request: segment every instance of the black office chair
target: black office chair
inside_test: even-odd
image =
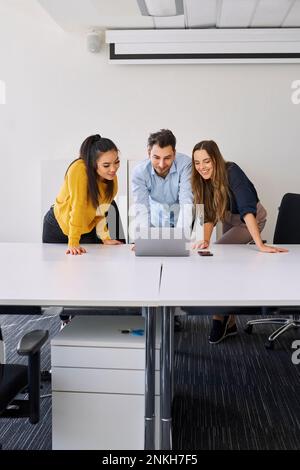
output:
[[[113,200],[107,214],[106,213],[107,219],[107,223],[110,234],[112,238],[112,239],[116,239],[124,243],[126,243],[125,235],[120,215],[118,207],[115,201]]]
[[[21,418],[28,417],[31,424],[36,424],[40,418],[40,351],[48,337],[48,331],[44,330],[34,330],[24,335],[19,342],[17,349],[19,355],[28,357],[28,366],[17,364],[0,364],[0,418]],[[28,399],[21,400],[16,398],[18,394],[25,389],[28,389]]]
[[[287,193],[283,197],[280,205],[273,241],[274,244],[300,244],[300,194]],[[300,328],[300,309],[291,307],[285,308],[281,307],[277,309],[269,308],[263,308],[263,313],[268,314],[285,312],[286,314],[290,314],[290,317],[280,318],[265,318],[248,321],[245,328],[245,331],[250,334],[252,333],[253,325],[264,324],[274,324],[281,325],[268,338],[266,345],[267,349],[273,349],[275,340],[286,331],[292,328]]]

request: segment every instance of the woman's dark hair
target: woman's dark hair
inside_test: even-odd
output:
[[[170,145],[172,147],[173,151],[175,151],[176,143],[176,139],[173,133],[168,129],[161,129],[161,130],[155,133],[150,134],[149,138],[148,139],[148,146],[150,149],[155,145],[159,145],[160,148],[164,148]]]
[[[212,140],[204,140],[194,146],[192,154],[192,176],[191,181],[195,204],[204,204],[205,217],[205,221],[209,222],[216,223],[220,220],[224,220],[229,196],[229,189],[226,162],[223,157],[216,142]],[[195,168],[195,160],[194,155],[197,150],[205,150],[211,159],[213,166],[213,171],[212,178],[205,181]]]
[[[84,161],[86,168],[88,180],[88,194],[92,201],[94,207],[96,208],[99,204],[98,174],[97,173],[97,161],[100,155],[106,152],[114,150],[118,153],[118,149],[114,143],[110,139],[102,137],[98,134],[86,138],[81,145],[79,158]],[[113,188],[114,184],[113,181],[106,180],[106,196],[107,200],[111,200],[113,195]],[[77,159],[69,165],[66,174],[70,167]]]

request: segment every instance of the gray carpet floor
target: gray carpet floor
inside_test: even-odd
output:
[[[259,326],[250,336],[243,332],[243,326],[250,317],[238,317],[239,336],[228,338],[218,345],[210,345],[207,340],[210,328],[211,318],[196,316],[183,317],[183,331],[175,334],[175,397],[173,405],[173,448],[177,450],[239,450],[300,450],[300,365],[294,365],[291,361],[293,340],[300,339],[300,330],[290,331],[279,340],[275,351],[267,351],[264,346],[265,341],[272,328],[268,326]],[[4,449],[19,449],[46,450],[51,449],[51,396],[42,399],[40,424],[33,426],[24,419],[0,419],[0,442]],[[49,309],[41,316],[23,316],[1,315],[0,320],[6,346],[7,362],[26,362],[16,354],[15,349],[19,339],[28,330],[38,328],[49,329],[51,337],[58,333],[60,322],[55,309]],[[50,369],[50,349],[49,342],[42,352],[42,369]],[[50,394],[50,384],[45,383],[41,393]]]

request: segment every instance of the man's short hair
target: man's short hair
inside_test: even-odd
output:
[[[168,129],[162,129],[158,131],[158,132],[150,134],[149,138],[148,139],[148,146],[150,149],[155,145],[159,145],[160,148],[164,148],[168,146],[172,147],[173,151],[175,151],[176,143],[176,139],[173,133]]]

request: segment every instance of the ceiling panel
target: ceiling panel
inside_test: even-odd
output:
[[[65,31],[87,31],[93,28],[100,29],[179,29],[188,28],[195,29],[216,28],[281,27],[300,27],[300,0],[184,0],[185,15],[169,17],[160,17],[142,16],[136,0],[37,0],[57,24],[61,26]]]
[[[153,18],[153,23],[155,28],[160,29],[170,29],[168,28],[175,29],[180,28],[180,29],[185,27],[185,19],[184,15],[177,15],[179,16],[167,17],[157,17]]]
[[[249,27],[257,4],[257,0],[223,0],[221,3],[217,25],[219,27],[229,28],[230,27],[234,28]]]
[[[300,27],[300,0],[295,0],[288,14],[285,19],[284,23],[283,24],[284,27]]]
[[[95,10],[99,12],[100,15],[105,16],[124,16],[128,17],[133,16],[140,16],[141,14],[138,4],[136,0],[89,0],[94,6]],[[81,0],[81,2],[86,3],[88,0]]]
[[[37,0],[57,24],[67,31],[87,31],[93,27],[101,29],[118,28],[124,29],[133,28],[153,28],[153,22],[152,17],[142,16],[138,7],[136,0],[44,0]]]
[[[184,0],[184,6],[186,27],[190,28],[194,28],[201,27],[199,28],[210,27],[214,27],[216,23],[217,7],[217,0]]]
[[[90,1],[85,4],[80,0],[38,0],[41,5],[60,26],[71,24],[79,21],[79,18],[83,24],[90,21],[91,17],[97,20],[99,19],[96,11],[94,7]]]
[[[251,27],[280,27],[285,18],[293,4],[295,0],[260,0],[257,5],[253,18],[251,25]]]

